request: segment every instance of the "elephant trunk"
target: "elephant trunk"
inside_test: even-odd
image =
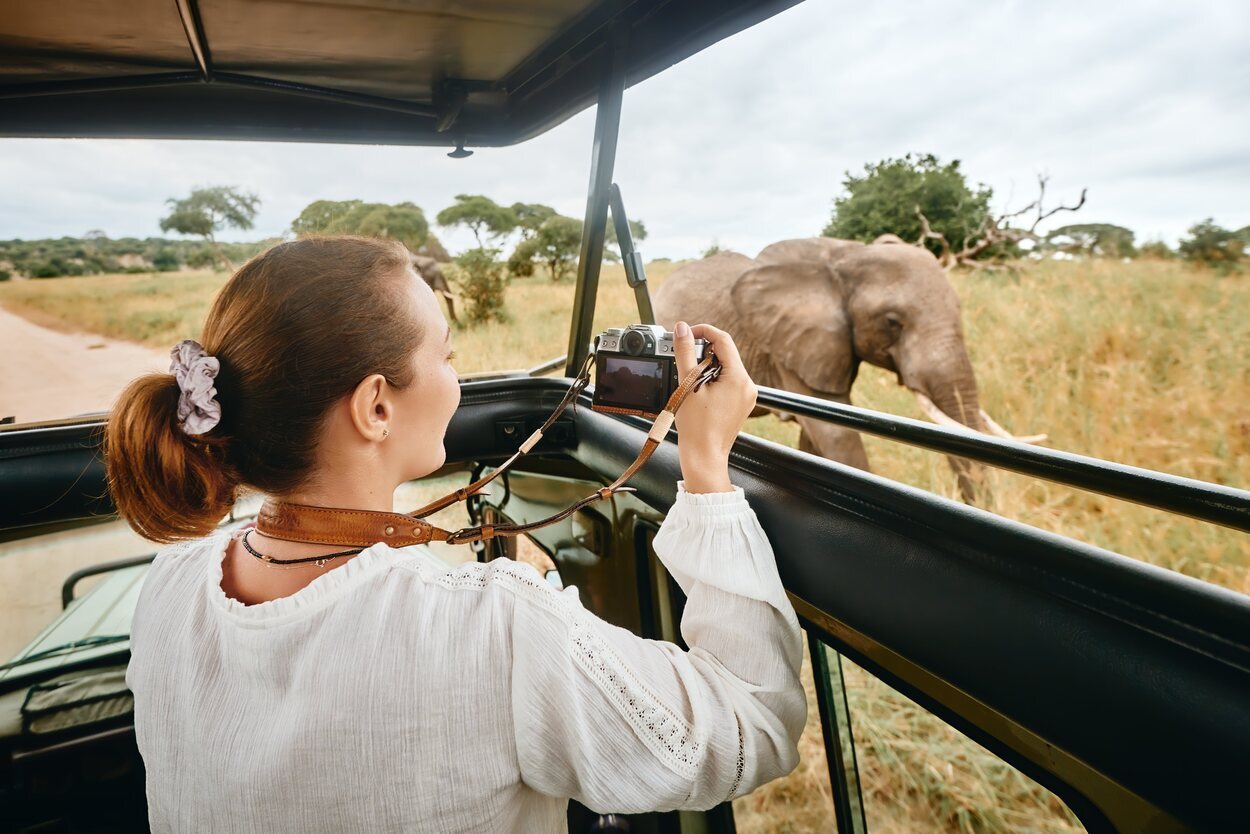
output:
[[[1002,438],[1024,443],[1036,443],[1047,439],[1047,434],[1015,435],[1005,429],[980,407],[976,379],[960,338],[956,337],[945,339],[945,345],[938,343],[937,349],[926,351],[926,363],[922,372],[900,372],[900,379],[913,393],[925,414],[936,423],[952,427],[966,427]],[[934,355],[950,357],[947,362],[933,362]]]
[[[989,431],[989,426],[980,407],[978,389],[974,371],[959,333],[940,338],[925,338],[918,340],[922,348],[919,355],[904,354],[899,364],[901,382],[916,394],[923,408],[927,404],[934,406],[947,419],[940,419],[928,414],[936,422],[945,423],[949,421],[979,431]]]
[[[900,379],[915,395],[922,408],[931,419],[940,424],[961,426],[982,432],[990,432],[990,426],[981,408],[975,375],[960,336],[956,334],[943,339],[927,339],[921,342],[924,346],[923,354],[910,364],[919,368],[913,372],[906,362],[900,363]],[[965,458],[948,456],[951,467],[956,476],[961,497],[966,502],[973,504],[979,492],[984,495],[984,468]]]

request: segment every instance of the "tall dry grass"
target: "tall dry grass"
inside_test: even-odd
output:
[[[1019,434],[1048,432],[1051,447],[1244,488],[1250,485],[1250,283],[1240,276],[1223,277],[1173,262],[1137,261],[1024,263],[1009,271],[955,273],[951,279],[963,303],[964,324],[985,407],[1000,423]],[[848,663],[845,672],[869,828],[879,832],[948,831],[987,833],[1080,831],[1080,826],[1057,798],[879,681]],[[991,510],[1028,524],[1086,541],[1244,593],[1250,593],[1250,536],[1011,473],[990,472]],[[179,339],[197,337],[212,295],[226,279],[209,273],[154,276],[104,276],[0,284],[0,303],[19,312],[164,349]],[[464,372],[529,366],[565,352],[574,287],[539,277],[515,281],[506,294],[511,321],[456,331],[457,367]],[[804,683],[809,695],[809,724],[800,746],[803,761],[795,772],[734,803],[740,830],[754,832],[829,831],[832,817],[828,780],[816,714],[810,663],[805,658]],[[870,462],[877,473],[954,499],[955,480],[941,455],[865,436]],[[865,366],[853,392],[857,405],[923,419],[913,399],[885,371]],[[603,269],[595,327],[617,326],[637,320],[633,297],[618,266]],[[750,420],[746,430],[792,446],[797,443],[797,426],[769,416]],[[658,287],[676,265],[655,262],[648,275]]]

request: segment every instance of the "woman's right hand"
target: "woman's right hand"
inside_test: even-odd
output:
[[[728,475],[728,457],[730,449],[747,418],[756,405],[757,389],[746,371],[732,337],[726,332],[707,324],[688,325],[680,320],[674,328],[674,346],[679,377],[683,379],[696,366],[694,338],[704,338],[721,363],[722,369],[717,379],[687,396],[676,415],[679,453],[685,486],[688,492],[726,492],[734,489]]]

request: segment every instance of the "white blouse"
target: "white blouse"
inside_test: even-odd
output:
[[[564,832],[568,797],[599,813],[710,808],[793,770],[807,711],[799,676],[803,642],[796,615],[780,583],[772,549],[742,491],[691,494],[679,480],[677,499],[654,540],[654,550],[687,596],[680,630],[690,649],[642,638],[585,610],[573,585],[557,591],[531,566],[505,559],[448,567],[422,546],[395,548],[378,542],[288,597],[248,606],[226,596],[220,586],[227,531],[163,548],[151,565],[134,616],[127,682],[134,693],[136,737],[146,768],[150,820],[153,832]]]

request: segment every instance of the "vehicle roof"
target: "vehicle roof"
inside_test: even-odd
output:
[[[234,139],[494,146],[520,142],[553,127],[595,102],[615,44],[624,43],[625,83],[636,83],[710,45],[794,4],[797,0],[254,0],[5,0],[0,10],[0,136]]]

